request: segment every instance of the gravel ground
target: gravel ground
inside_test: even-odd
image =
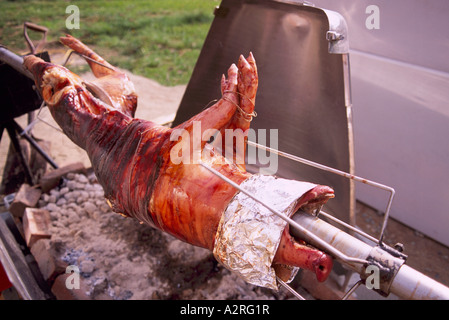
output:
[[[134,219],[124,217],[111,211],[105,200],[102,188],[93,175],[69,174],[66,181],[60,187],[41,197],[39,206],[50,211],[52,220],[51,233],[51,245],[59,258],[71,265],[75,265],[79,268],[82,281],[90,288],[88,293],[92,299],[235,299],[241,300],[252,299],[286,299],[292,297],[282,290],[278,292],[250,285],[246,283],[217,263],[210,251],[189,245],[167,234],[146,225],[140,224]]]

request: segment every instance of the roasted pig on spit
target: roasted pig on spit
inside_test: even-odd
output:
[[[247,253],[233,246],[226,234],[236,237],[251,238],[227,228],[229,224],[223,217],[226,210],[231,218],[237,216],[236,212],[229,213],[230,203],[238,201],[237,196],[243,196],[236,189],[197,163],[171,160],[171,156],[187,150],[190,156],[197,156],[200,162],[214,169],[242,187],[251,180],[257,189],[267,176],[249,174],[245,169],[245,164],[234,160],[245,152],[231,144],[231,157],[225,158],[223,154],[228,145],[211,147],[206,139],[201,139],[198,150],[194,141],[183,136],[173,137],[173,132],[182,132],[192,137],[195,126],[200,127],[202,137],[213,129],[217,132],[241,129],[244,133],[249,127],[253,116],[258,82],[257,67],[252,53],[246,58],[240,56],[237,65],[232,64],[221,80],[222,97],[212,106],[175,128],[169,128],[149,121],[133,118],[138,101],[133,85],[125,73],[111,65],[74,37],[61,37],[62,42],[76,52],[90,58],[88,62],[97,80],[88,83],[64,67],[46,62],[32,55],[25,57],[24,65],[34,76],[36,84],[53,117],[68,137],[87,152],[98,180],[104,189],[106,199],[114,211],[136,219],[166,232],[188,243],[211,250],[220,262],[226,261],[227,253],[244,260]],[[290,234],[288,225],[283,224],[274,242],[272,252],[268,254],[269,267],[282,278],[284,266],[304,268],[314,271],[319,281],[325,281],[332,268],[332,258],[327,254],[293,238]],[[333,190],[326,186],[306,184],[306,188],[288,205],[291,215],[298,209],[312,210],[334,196]],[[273,202],[283,190],[270,196],[271,185],[277,178],[272,177],[264,186]],[[266,224],[258,232],[258,236],[271,229],[272,225]],[[254,247],[264,247],[257,240],[251,239],[250,250]],[[238,203],[236,211],[241,212],[242,203]],[[232,263],[223,263],[232,270]]]

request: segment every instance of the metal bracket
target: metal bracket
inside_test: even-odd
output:
[[[377,286],[371,288],[383,296],[387,297],[390,293],[390,288],[393,281],[396,275],[400,268],[405,262],[405,260],[396,256],[393,256],[382,247],[376,245],[371,251],[369,255],[366,259],[368,263],[364,265],[364,272],[360,273],[361,281],[366,284],[366,281],[373,275],[373,271],[377,273],[378,279],[373,279],[374,281],[378,281]]]

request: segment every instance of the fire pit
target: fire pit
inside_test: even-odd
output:
[[[50,212],[51,222],[49,229],[52,239],[40,239],[34,246],[48,248],[58,266],[56,274],[46,274],[56,296],[64,297],[70,290],[58,284],[58,277],[66,279],[65,269],[70,266],[78,268],[83,292],[79,292],[77,298],[90,299],[146,299],[236,299],[241,300],[252,299],[283,299],[291,297],[287,292],[278,292],[250,285],[246,283],[217,263],[210,251],[189,245],[167,234],[113,212],[105,201],[103,191],[93,174],[87,176],[82,174],[69,173],[62,185],[41,196],[39,207]],[[33,249],[36,260],[40,262],[39,252]],[[47,262],[42,259],[41,269],[45,270]],[[46,246],[38,242],[47,242]]]

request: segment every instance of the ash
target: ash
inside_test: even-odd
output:
[[[87,287],[87,294],[92,299],[99,300],[114,299],[118,300],[181,299],[234,299],[238,300],[261,299],[286,299],[292,297],[282,290],[278,292],[250,285],[217,263],[210,251],[187,244],[169,235],[130,218],[126,218],[112,211],[105,200],[102,187],[98,184],[95,175],[69,174],[61,186],[42,196],[38,206],[50,211],[52,222],[50,229],[52,235],[50,241],[53,253],[67,265],[76,265],[79,269],[82,283]]]

